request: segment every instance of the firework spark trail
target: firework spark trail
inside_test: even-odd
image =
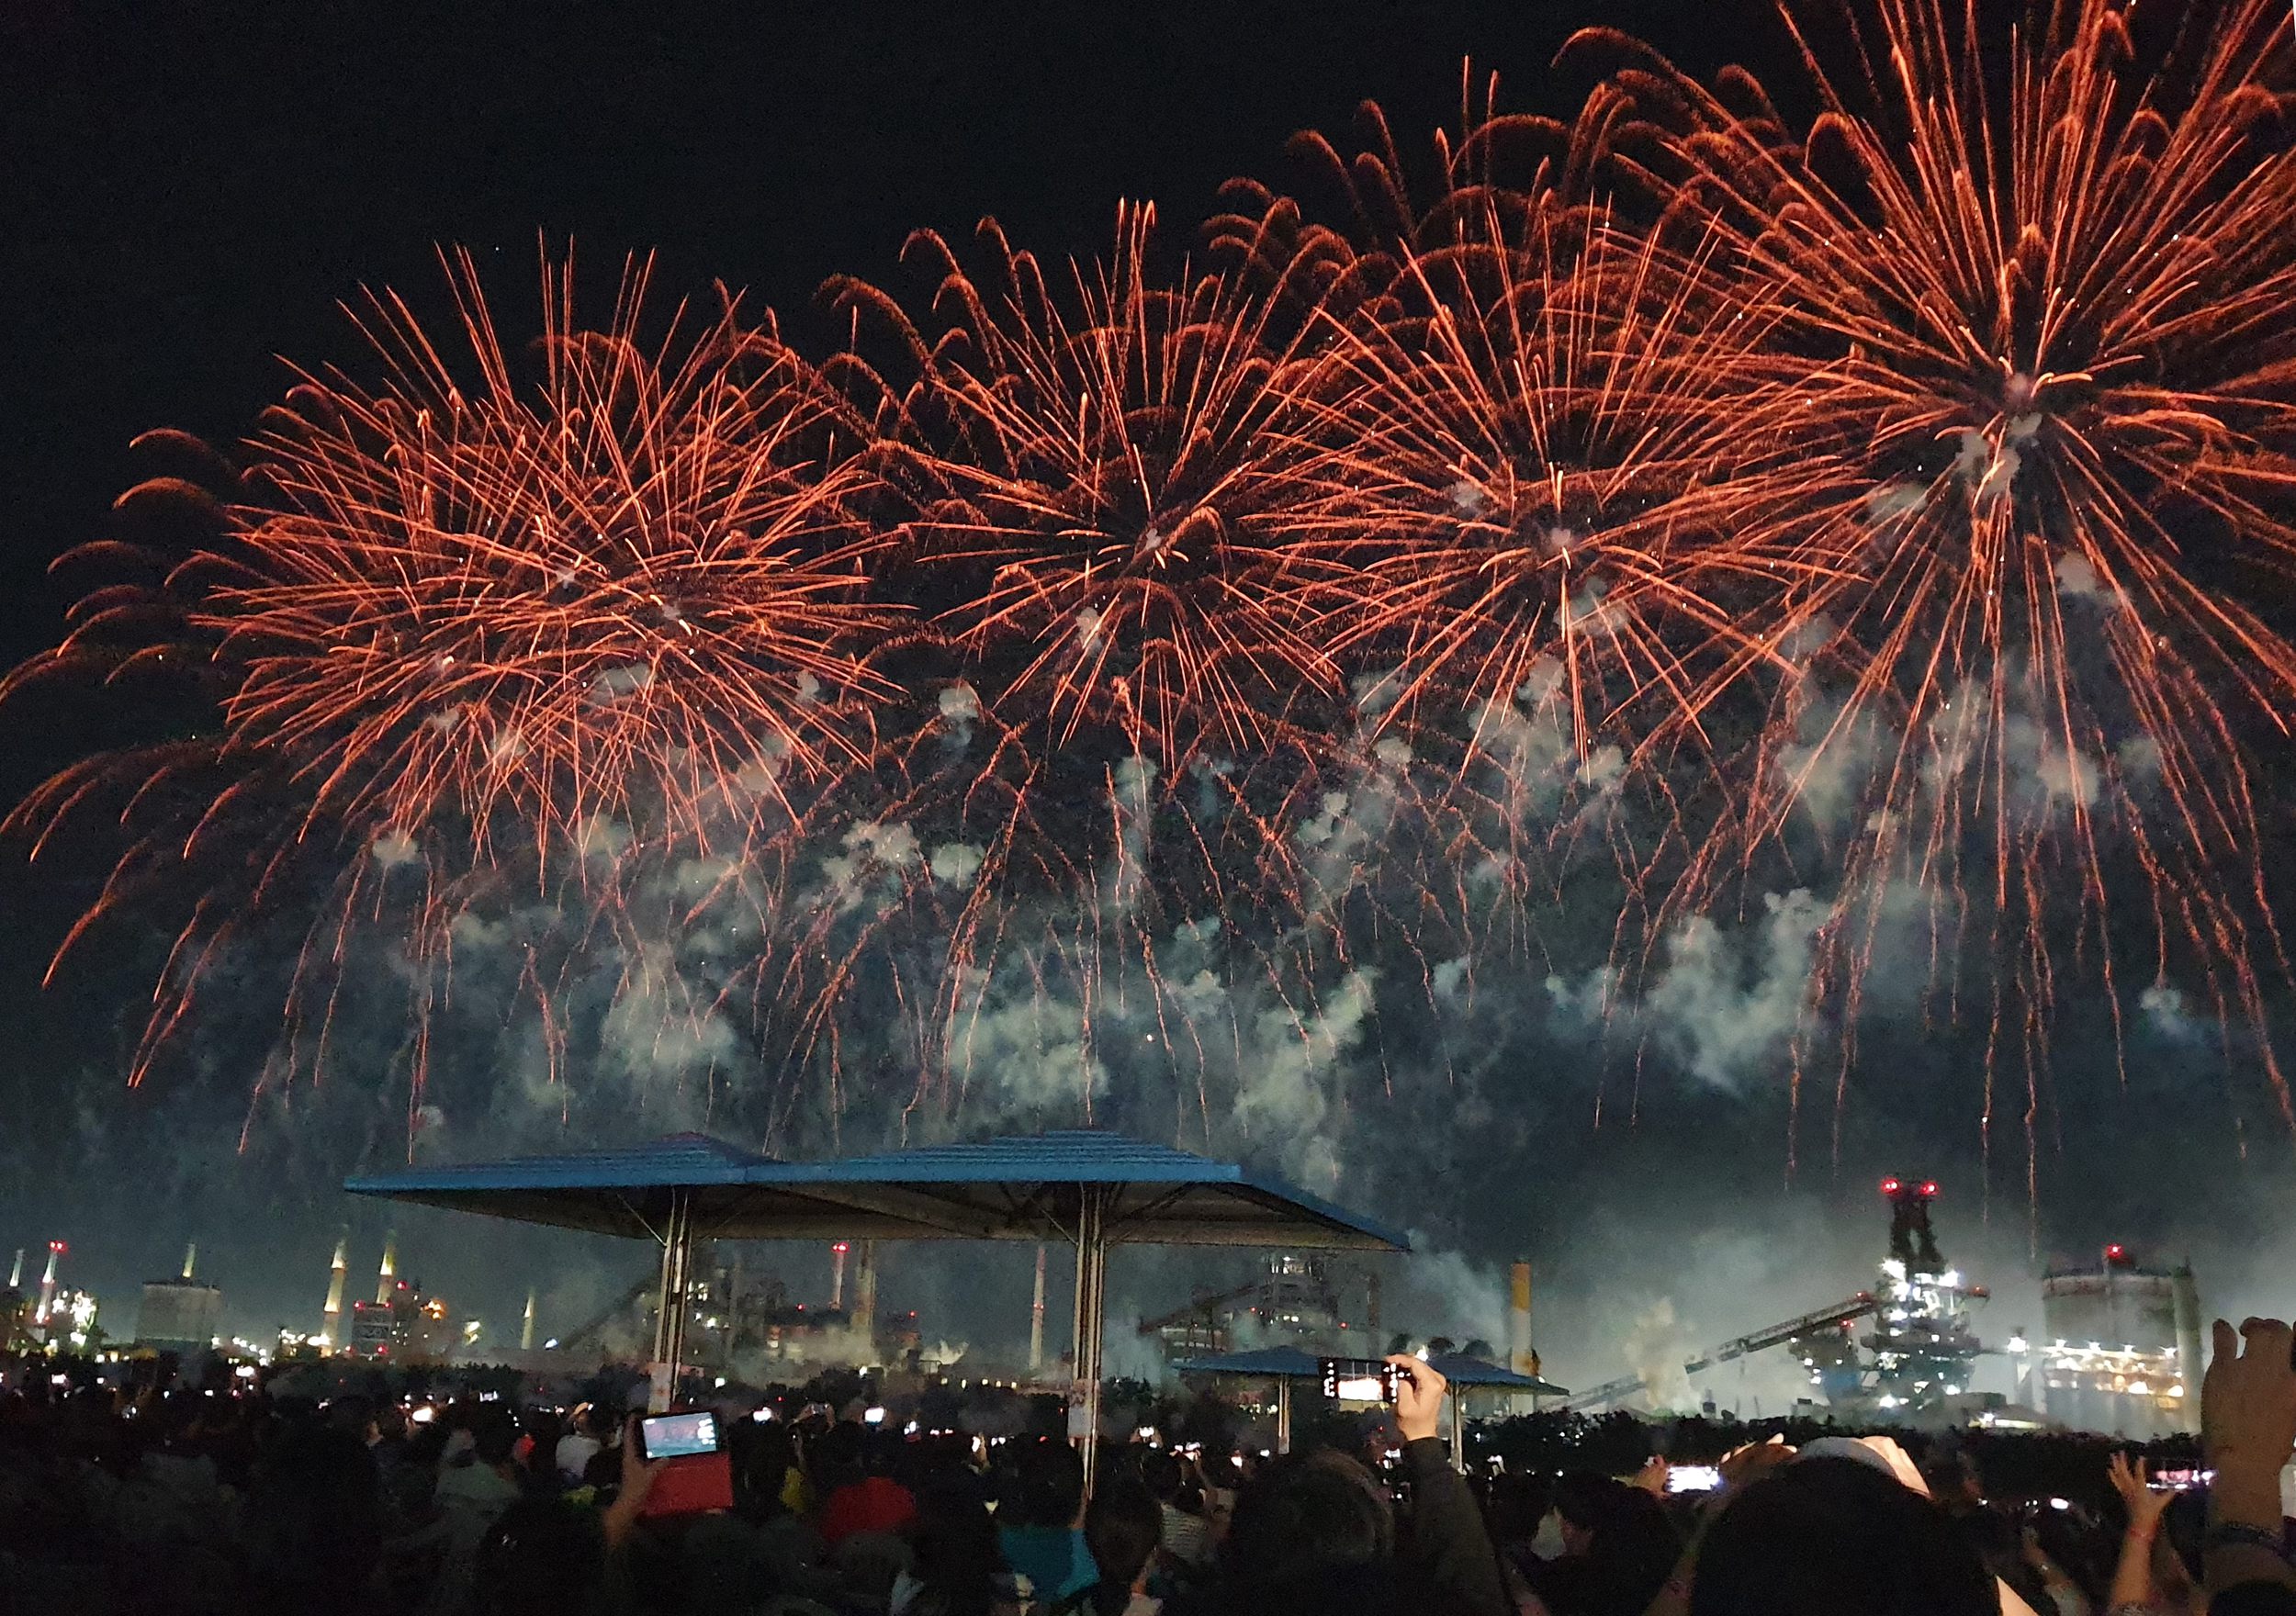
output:
[[[2219,8],[2176,43],[2173,74],[2147,77],[2128,7],[2110,0],[2063,0],[2014,36],[1999,79],[1978,44],[1975,17],[1936,0],[1883,0],[1875,30],[1831,55],[1788,13],[1822,112],[1800,140],[1742,76],[1711,94],[1647,57],[1625,75],[1671,132],[1643,157],[1643,175],[1674,211],[1730,241],[1734,272],[1765,286],[1789,312],[1778,342],[1806,361],[1807,499],[1832,510],[1803,605],[1836,633],[1787,700],[1746,828],[1754,845],[1777,839],[1811,775],[1846,764],[1874,733],[1894,737],[1866,772],[1866,829],[1844,847],[1843,902],[1815,992],[1853,1027],[1891,883],[1907,880],[1941,894],[1931,948],[1950,955],[1974,922],[1992,968],[1987,1048],[2012,1048],[2024,1070],[2028,1190],[2058,974],[2086,958],[2117,1004],[2110,869],[2126,858],[2149,890],[2155,979],[2181,959],[2201,969],[2216,999],[2262,1032],[2261,970],[2287,973],[2257,866],[2257,735],[2284,735],[2296,683],[2296,650],[2257,603],[2296,561],[2296,530],[2271,508],[2296,482],[2296,352],[2286,314],[2296,293],[2296,162],[2265,129],[2286,104],[2267,86],[2288,64],[2288,17],[2260,0]],[[2265,1038],[2258,1048],[2284,1117],[2289,1090]],[[2052,936],[2067,888],[2077,894],[2068,944]]]

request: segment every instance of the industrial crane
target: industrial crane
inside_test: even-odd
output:
[[[1970,1307],[1989,1295],[1944,1262],[1931,1224],[1931,1207],[1940,1191],[1936,1182],[1891,1175],[1879,1186],[1891,1209],[1889,1244],[1875,1289],[1732,1340],[1683,1365],[1687,1375],[1775,1345],[1817,1336],[1867,1316],[1875,1319],[1874,1330],[1860,1343],[1837,1336],[1841,1356],[1820,1365],[1816,1349],[1805,1360],[1830,1400],[1843,1405],[1866,1403],[1901,1418],[1923,1416],[1968,1393],[1973,1363],[1983,1350],[1970,1328]],[[1590,1389],[1563,1406],[1572,1411],[1603,1408],[1646,1388],[1643,1378],[1630,1375]],[[1861,1344],[1872,1356],[1858,1356]]]
[[[1836,1328],[1876,1312],[1882,1304],[1873,1293],[1861,1291],[1850,1298],[1725,1341],[1683,1364],[1684,1375],[1697,1375],[1705,1370],[1826,1329]],[[1583,1412],[1608,1407],[1647,1388],[1647,1380],[1637,1375],[1607,1382],[1583,1392],[1560,1406],[1567,1412]]]

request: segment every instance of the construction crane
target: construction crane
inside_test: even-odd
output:
[[[1725,1341],[1684,1364],[1683,1374],[1690,1375],[1826,1329],[1836,1328],[1877,1312],[1882,1303],[1872,1292],[1861,1291],[1850,1298]],[[1638,1375],[1609,1381],[1580,1394],[1559,1406],[1567,1412],[1582,1412],[1605,1408],[1647,1389],[1647,1381]]]

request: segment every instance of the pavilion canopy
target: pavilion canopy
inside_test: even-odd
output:
[[[1075,1130],[812,1162],[782,1162],[698,1133],[678,1135],[642,1146],[454,1166],[427,1166],[351,1178],[349,1192],[531,1222],[658,1240],[675,1195],[689,1197],[696,1237],[725,1239],[1073,1239],[1086,1198],[1097,1203],[1107,1242],[1192,1244],[1293,1249],[1408,1250],[1405,1237],[1244,1167],[1099,1131]]]
[[[657,1316],[655,1406],[667,1408],[681,1356],[688,1273],[695,1241],[711,1239],[1066,1240],[1077,1247],[1075,1331],[1077,1391],[1072,1424],[1081,1440],[1089,1480],[1097,1440],[1108,1250],[1118,1243],[1159,1243],[1264,1248],[1408,1251],[1404,1236],[1247,1168],[1096,1130],[1073,1130],[812,1162],[783,1162],[702,1135],[683,1134],[645,1146],[457,1166],[423,1167],[348,1179],[347,1191],[513,1219],[653,1240],[664,1249]]]

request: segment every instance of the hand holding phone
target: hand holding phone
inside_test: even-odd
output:
[[[1416,1359],[1399,1355],[1387,1360],[1396,1375],[1396,1387],[1393,1395],[1396,1429],[1406,1442],[1431,1438],[1437,1434],[1441,1407],[1448,1386],[1446,1378],[1429,1364]]]

